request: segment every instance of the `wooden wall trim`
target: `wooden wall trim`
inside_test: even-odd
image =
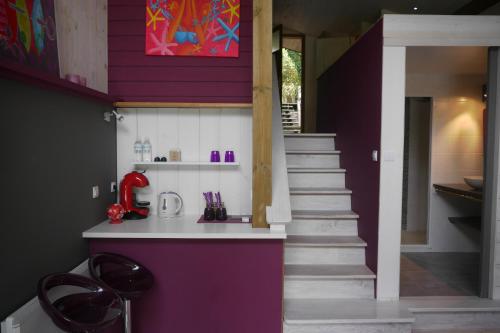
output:
[[[254,0],[253,3],[253,170],[252,199],[253,227],[267,227],[266,214],[266,206],[271,206],[272,196],[272,1],[266,0]]]
[[[215,108],[219,109],[228,108],[235,109],[248,108],[252,108],[252,103],[205,103],[171,102],[116,102],[112,105],[119,108]]]

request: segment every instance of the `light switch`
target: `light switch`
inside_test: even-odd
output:
[[[93,186],[92,189],[92,198],[95,199],[99,197],[99,187],[97,186]]]

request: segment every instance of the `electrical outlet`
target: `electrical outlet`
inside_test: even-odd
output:
[[[92,189],[92,198],[95,199],[99,197],[99,187],[97,186],[93,186]]]
[[[110,183],[110,189],[111,193],[113,193],[117,191],[117,186],[116,181],[115,183],[114,181]]]

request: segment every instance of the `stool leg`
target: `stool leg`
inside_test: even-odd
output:
[[[126,333],[130,333],[132,332],[132,328],[131,326],[132,322],[131,319],[131,304],[130,300],[126,299],[124,299],[124,332]]]

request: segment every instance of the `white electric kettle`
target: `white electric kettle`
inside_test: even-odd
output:
[[[177,193],[169,191],[171,192],[163,192],[159,194],[158,210],[158,214],[160,218],[169,218],[177,216],[180,212],[183,206],[183,201],[181,197]]]

